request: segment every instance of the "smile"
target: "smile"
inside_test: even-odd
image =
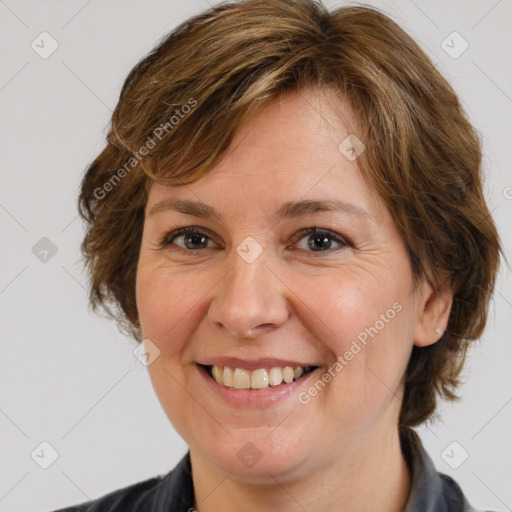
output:
[[[241,390],[246,389],[250,389],[257,390],[280,386],[284,384],[288,384],[299,379],[315,370],[317,366],[292,367],[290,366],[280,367],[262,368],[251,370],[239,368],[234,368],[227,366],[210,365],[205,367],[212,379],[222,386]]]

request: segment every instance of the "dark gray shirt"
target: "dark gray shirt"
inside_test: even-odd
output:
[[[194,512],[194,494],[189,453],[187,453],[173,470],[165,475],[143,481],[110,493],[91,502],[60,510],[55,512]],[[412,476],[411,488],[404,512],[479,512],[469,504],[458,484],[450,477],[437,471],[431,459],[423,447],[419,437],[412,429],[402,429],[400,435],[402,451]]]

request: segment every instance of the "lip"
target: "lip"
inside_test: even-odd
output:
[[[205,368],[196,363],[196,367],[200,376],[210,392],[219,399],[230,405],[240,408],[265,408],[279,403],[293,395],[296,396],[300,388],[308,385],[309,381],[316,376],[318,371],[322,371],[322,367],[317,368],[311,372],[297,380],[287,384],[281,384],[275,387],[270,387],[258,390],[248,389],[240,390],[226,387],[217,383],[209,374]],[[284,366],[301,366],[301,364],[292,363]],[[256,360],[258,364],[267,360]],[[258,366],[251,369],[263,368]],[[278,360],[271,360],[274,362]]]
[[[249,360],[232,357],[212,357],[207,359],[196,361],[196,363],[205,366],[210,366],[214,365],[223,367],[227,366],[231,368],[238,368],[248,370],[253,370],[265,368],[282,367],[296,367],[321,366],[321,364],[313,362],[304,362],[268,357]]]

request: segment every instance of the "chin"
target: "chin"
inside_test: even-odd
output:
[[[232,478],[250,483],[269,484],[275,485],[276,481],[282,482],[291,481],[307,472],[306,460],[308,467],[311,463],[312,443],[307,441],[300,435],[295,436],[289,431],[281,436],[286,435],[286,440],[279,438],[273,439],[273,434],[269,433],[268,429],[263,432],[251,432],[252,428],[234,433],[232,437],[228,437],[221,442],[217,441],[205,444],[203,439],[195,448],[196,453],[217,469],[227,474]],[[195,449],[191,445],[191,452]]]

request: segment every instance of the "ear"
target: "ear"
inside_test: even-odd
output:
[[[414,331],[414,345],[422,347],[436,343],[446,331],[453,301],[453,291],[450,286],[444,285],[436,289],[427,279],[423,279],[423,281],[418,288],[417,302],[418,312],[417,322]]]

